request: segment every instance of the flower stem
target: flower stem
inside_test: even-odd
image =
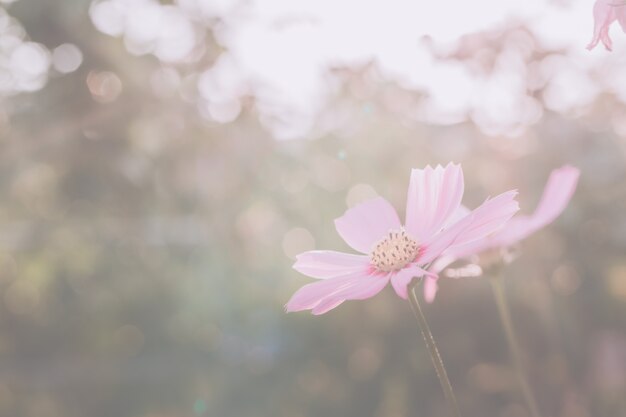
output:
[[[438,377],[446,398],[452,411],[453,417],[461,417],[458,405],[450,382],[448,378],[447,373],[426,319],[421,309],[415,290],[417,283],[415,279],[409,286],[408,290],[409,299],[411,306],[419,325],[423,337],[427,346]]]
[[[522,357],[517,338],[514,331],[510,312],[504,290],[501,276],[498,272],[496,275],[492,276],[491,283],[499,313],[500,318],[503,325],[514,365],[521,389],[528,408],[533,417],[542,417],[538,410],[538,406],[527,379],[522,362]]]

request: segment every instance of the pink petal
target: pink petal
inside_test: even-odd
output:
[[[360,271],[343,276],[335,277],[305,285],[296,292],[285,306],[287,312],[291,312],[305,310],[312,310],[313,314],[322,314],[337,306],[346,300],[359,300],[369,298],[375,295],[383,289],[388,281],[387,275],[369,275],[364,271]]]
[[[316,315],[320,315],[325,313],[333,309],[338,306],[345,301],[341,299],[332,298],[328,298],[320,302],[317,306],[312,309],[312,314]]]
[[[418,262],[422,265],[428,264],[433,261],[442,254],[445,250],[454,245],[459,245],[483,238],[501,228],[519,209],[517,201],[515,201],[516,191],[509,191],[494,198],[486,201],[468,215],[440,233],[430,242],[426,244],[423,251],[418,258]]]
[[[302,287],[294,294],[285,306],[288,312],[314,308],[318,304],[326,297],[341,289],[351,286],[360,279],[367,277],[367,271],[360,271],[341,276],[327,279],[327,280],[313,282]]]
[[[448,227],[453,224],[460,220],[468,215],[471,211],[470,209],[463,205],[460,205],[458,208],[449,218],[446,225],[443,228]]]
[[[430,270],[437,273],[456,259],[469,257],[489,249],[511,246],[555,220],[564,210],[568,204],[576,188],[580,172],[576,167],[565,166],[552,171],[536,210],[531,216],[517,215],[507,222],[505,226],[494,235],[465,244],[453,244],[445,253],[444,258],[450,261],[446,264],[436,262]]]
[[[362,280],[352,287],[346,288],[328,297],[311,311],[315,315],[323,314],[339,305],[346,300],[362,300],[370,298],[379,293],[387,284],[389,280],[388,276],[384,275],[369,275],[366,280]]]
[[[612,41],[609,34],[609,26],[607,26],[602,29],[600,38],[607,51],[612,51]]]
[[[350,209],[341,217],[335,220],[335,225],[339,234],[349,246],[358,251],[364,253],[368,253],[376,242],[386,235],[389,230],[399,229],[401,225],[395,209],[384,198],[379,197],[362,203]]]
[[[447,219],[455,213],[459,206],[464,192],[464,181],[461,166],[450,163],[445,168],[438,166],[434,169],[428,166],[424,169],[412,169],[408,192],[405,225],[408,232],[420,242],[426,241],[442,228]]]
[[[360,270],[364,270],[369,264],[369,258],[364,255],[359,255],[349,254],[333,251],[309,251],[298,255],[293,267],[297,271],[305,275],[315,278],[325,279],[348,274]]]
[[[501,229],[519,210],[519,205],[515,198],[518,194],[517,191],[508,191],[486,201],[472,212],[474,218],[470,227],[464,230],[462,234],[455,241],[454,245],[460,245],[480,239],[493,233]]]
[[[493,244],[499,246],[509,246],[525,238],[539,229],[551,223],[564,211],[572,197],[576,188],[580,172],[577,168],[570,166],[565,166],[561,168],[553,170],[548,180],[539,203],[532,216],[517,216],[508,223],[506,228],[493,237]]]
[[[617,19],[624,32],[626,32],[626,5],[620,5],[615,7],[615,11]]]
[[[453,245],[447,250],[445,252],[441,259],[446,259],[447,263],[445,265],[443,261],[440,265],[438,259],[436,263],[438,270],[432,269],[435,272],[439,272],[458,259],[464,258],[468,258],[489,249],[499,247],[499,244],[495,240],[495,238],[499,233],[497,235],[484,237],[486,238],[476,240],[462,245]],[[507,230],[516,219],[518,217],[513,217],[506,225]]]
[[[420,265],[428,265],[445,252],[450,246],[454,245],[456,241],[463,231],[470,227],[475,216],[471,213],[470,214],[435,236],[433,240],[422,247],[417,259]]]
[[[415,265],[411,265],[404,268],[391,275],[391,283],[397,295],[404,299],[408,299],[408,286],[413,278],[419,278],[425,275],[432,276],[437,276]]]
[[[453,248],[449,248],[445,253],[434,261],[428,269],[431,272],[437,275],[451,264],[455,262],[459,258],[454,251],[451,255],[450,253]]]
[[[611,50],[612,45],[609,35],[609,27],[617,18],[616,7],[616,0],[597,0],[594,5],[593,11],[594,21],[594,33],[591,42],[588,44],[587,49],[592,50],[601,40],[607,50]]]
[[[580,170],[574,167],[568,165],[553,171],[550,176],[547,183],[538,206],[532,216],[534,227],[539,228],[545,226],[553,221],[564,211],[572,197],[576,188],[580,174]]]
[[[432,303],[434,300],[438,289],[437,278],[427,277],[424,281],[424,298],[427,303]]]

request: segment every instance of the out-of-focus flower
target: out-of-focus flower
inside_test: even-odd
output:
[[[364,255],[349,254],[332,251],[310,251],[299,254],[293,268],[310,277],[321,279],[321,281],[306,285],[296,292],[285,307],[288,312],[310,310],[315,314],[322,314],[336,307],[346,300],[357,300],[372,297],[383,289],[390,280],[398,296],[407,299],[407,286],[414,277],[437,276],[426,268],[452,245],[463,245],[484,237],[496,231],[510,219],[517,211],[516,191],[510,191],[488,200],[473,211],[457,216],[464,190],[463,173],[460,166],[450,163],[445,168],[441,166],[412,170],[408,192],[405,225],[402,225],[396,212],[389,202],[379,197],[368,201],[348,210],[343,216],[334,221],[337,231],[347,244]]]
[[[563,212],[570,200],[576,188],[580,172],[576,167],[566,166],[553,170],[544,189],[541,199],[533,214],[529,216],[523,215],[516,216],[509,221],[506,226],[491,236],[466,244],[453,244],[431,265],[430,272],[437,274],[456,260],[480,254],[492,253],[509,247],[522,240],[553,221]],[[430,302],[434,300],[437,290],[437,275],[428,275],[424,283],[424,294],[426,301]],[[465,208],[460,206],[459,211],[461,215],[469,211]]]
[[[609,29],[611,24],[616,20],[618,21],[624,31],[626,32],[626,2],[623,0],[596,0],[593,10],[594,22],[594,30],[593,37],[590,43],[588,44],[587,49],[592,50],[601,41],[607,50],[612,51],[612,41],[609,35]]]

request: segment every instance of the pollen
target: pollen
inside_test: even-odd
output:
[[[404,229],[390,231],[385,237],[375,244],[370,256],[371,263],[380,271],[387,272],[399,270],[414,260],[417,256],[419,252],[419,246],[417,242],[407,234]]]

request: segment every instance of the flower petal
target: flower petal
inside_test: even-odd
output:
[[[519,209],[519,205],[515,198],[518,194],[517,191],[508,191],[486,201],[480,206],[471,212],[474,216],[470,226],[462,232],[454,242],[455,245],[460,245],[474,241],[489,235],[501,229],[513,216]]]
[[[529,216],[517,215],[507,222],[505,227],[499,230],[496,234],[464,244],[455,244],[445,251],[445,258],[450,261],[445,264],[438,261],[429,270],[437,273],[456,259],[469,257],[489,249],[511,246],[555,220],[564,210],[571,199],[576,188],[580,172],[577,168],[570,166],[564,166],[558,169],[553,170],[547,182],[539,203],[533,214]]]
[[[382,290],[389,280],[386,275],[370,275],[365,271],[360,271],[342,276],[335,277],[305,285],[296,292],[285,306],[286,312],[291,312],[305,310],[313,310],[313,314],[322,314],[337,306],[346,300],[350,300],[365,299],[373,296]]]
[[[437,278],[430,277],[426,277],[423,284],[424,286],[424,298],[427,303],[431,303],[434,301],[438,288]]]
[[[553,221],[564,211],[572,197],[576,188],[580,174],[580,170],[571,166],[565,166],[552,172],[549,178],[539,203],[535,211],[531,216],[534,228],[539,228],[545,226]]]
[[[339,234],[349,246],[358,251],[363,253],[367,253],[371,250],[373,245],[386,234],[389,230],[401,228],[400,221],[395,210],[390,203],[380,197],[376,198],[362,203],[350,209],[341,217],[335,220],[335,225]]]
[[[600,38],[604,46],[607,51],[612,51],[612,41],[609,34],[609,26],[605,26],[602,30]]]
[[[572,197],[576,188],[580,172],[577,168],[570,166],[564,166],[558,169],[553,170],[547,182],[539,203],[537,207],[531,216],[517,216],[510,221],[505,228],[493,237],[493,246],[509,246],[527,237],[531,234],[543,227],[552,222],[564,211]]]
[[[617,6],[613,4],[614,0],[597,0],[594,5],[593,9],[594,23],[594,33],[591,42],[588,44],[587,49],[592,50],[601,40],[607,50],[611,50],[612,45],[609,35],[609,27],[617,18],[616,10]]]
[[[370,298],[379,293],[387,284],[389,280],[387,275],[371,275],[352,286],[344,289],[328,297],[319,304],[312,310],[312,314],[316,315],[323,314],[339,305],[347,300],[361,300]]]
[[[624,32],[626,32],[626,4],[618,5],[615,9],[615,13],[618,21]]]
[[[428,166],[424,169],[412,169],[408,193],[405,223],[407,231],[420,242],[426,241],[434,234],[440,230],[448,218],[453,215],[460,205],[464,190],[463,172],[460,166],[450,163],[445,168],[438,166],[434,169]]]
[[[428,269],[431,272],[438,275],[442,271],[457,260],[459,258],[454,251],[451,255],[450,253],[452,248],[446,250],[444,254],[436,259],[430,266]]]
[[[364,255],[359,255],[349,254],[333,251],[326,251],[321,250],[317,251],[309,251],[297,255],[293,268],[299,272],[310,277],[324,279],[348,274],[366,268],[369,264],[369,258]]]
[[[500,246],[495,239],[497,236],[504,231],[502,231],[493,236],[488,236],[484,238],[460,245],[453,245],[448,248],[440,259],[446,260],[439,263],[439,259],[432,265],[437,267],[432,272],[439,272],[458,259],[471,257],[471,256],[476,255],[486,250],[495,248]],[[517,217],[513,217],[506,225],[507,230],[513,224]]]
[[[451,215],[444,226],[444,228],[446,228],[460,220],[468,215],[471,211],[470,209],[463,205],[460,205],[456,211]]]
[[[432,241],[425,244],[423,250],[418,258],[418,262],[422,265],[428,264],[433,261],[447,249],[454,245],[460,245],[474,241],[484,237],[496,231],[504,225],[519,209],[518,203],[515,199],[517,191],[509,191],[485,202],[465,217],[460,220],[434,237]]]
[[[425,276],[431,276],[436,277],[436,275],[423,269],[416,265],[411,265],[400,270],[395,273],[391,275],[391,283],[397,295],[404,299],[408,299],[408,286],[413,278],[419,278]]]
[[[313,315],[320,315],[325,313],[333,309],[343,303],[346,300],[334,298],[328,298],[323,300],[316,306],[311,311]]]
[[[432,241],[422,247],[419,255],[416,261],[421,265],[426,265],[432,262],[454,244],[463,231],[471,226],[475,215],[471,212],[470,214],[435,236]]]

